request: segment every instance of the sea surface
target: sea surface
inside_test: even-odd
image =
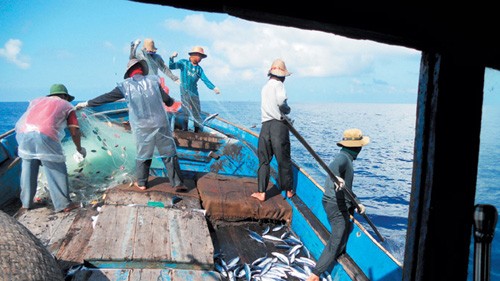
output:
[[[329,164],[339,149],[336,144],[345,129],[357,127],[372,139],[369,145],[365,146],[354,163],[355,173],[353,190],[367,209],[367,215],[386,240],[383,244],[398,260],[403,261],[406,234],[408,209],[410,197],[414,139],[415,135],[416,105],[409,104],[311,103],[290,104],[292,111],[290,116],[294,121],[294,127],[325,162]],[[500,181],[500,143],[497,139],[500,134],[500,108],[493,106],[484,106],[483,115],[476,198],[476,204],[492,204],[500,211],[500,190],[498,186]],[[211,101],[202,103],[202,111],[217,113],[221,117],[234,123],[242,125],[258,133],[260,129],[260,102],[225,102]],[[320,183],[324,184],[327,174],[297,139],[292,134],[292,159]],[[28,106],[28,102],[0,103],[0,134],[12,129],[19,118]],[[494,239],[491,246],[491,280],[500,280],[500,223],[497,223]],[[468,280],[472,280],[473,240],[471,238],[471,255],[469,265],[469,276]],[[370,226],[361,220],[367,230],[371,230]]]

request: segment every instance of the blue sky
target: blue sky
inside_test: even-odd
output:
[[[354,40],[328,33],[251,22],[223,14],[201,12],[121,0],[74,0],[70,1],[54,0],[22,0],[14,1],[0,0],[0,89],[0,101],[27,101],[47,93],[51,83],[64,83],[77,100],[87,100],[109,91],[122,79],[128,59],[130,42],[136,39],[154,38],[158,52],[166,61],[173,51],[179,52],[178,59],[185,58],[193,46],[203,46],[208,57],[200,63],[207,76],[221,91],[221,95],[215,96],[200,80],[199,85],[201,99],[221,101],[260,101],[260,88],[267,80],[267,71],[275,58],[283,59],[292,75],[285,82],[290,103],[299,102],[357,102],[416,103],[421,52],[417,50],[382,44],[366,40]],[[178,86],[167,78],[172,95],[178,97]],[[177,75],[179,70],[172,70]]]

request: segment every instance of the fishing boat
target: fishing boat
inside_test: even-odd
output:
[[[489,280],[489,260],[488,251],[482,251],[480,246],[472,252],[471,241],[481,241],[481,236],[491,237],[499,229],[478,227],[473,218],[482,218],[478,225],[489,226],[496,224],[496,212],[482,212],[476,197],[484,94],[485,90],[485,74],[487,69],[500,70],[500,41],[494,36],[499,28],[496,22],[496,8],[493,3],[477,2],[456,6],[452,16],[447,7],[430,6],[427,1],[418,1],[410,5],[388,1],[365,2],[333,1],[327,9],[317,9],[325,6],[324,1],[300,2],[287,2],[285,9],[282,3],[268,3],[264,5],[256,1],[230,1],[133,0],[148,5],[165,6],[196,11],[226,14],[250,21],[324,32],[360,40],[368,40],[415,49],[422,52],[418,86],[412,182],[403,265],[403,281],[454,280],[469,280],[471,274],[475,280]],[[465,145],[458,153],[455,146],[451,145],[454,141]],[[474,253],[474,266],[469,260]],[[477,19],[464,22],[468,18]]]
[[[305,280],[329,237],[330,225],[320,203],[324,188],[297,164],[293,165],[295,196],[287,198],[277,183],[277,163],[271,162],[271,180],[264,203],[250,197],[257,189],[257,174],[258,164],[257,149],[258,135],[247,128],[224,119],[216,114],[202,113],[205,118],[203,132],[181,131],[178,112],[167,112],[167,118],[172,121],[179,160],[187,191],[181,192],[170,185],[162,162],[154,158],[151,168],[148,190],[140,190],[132,185],[128,157],[134,157],[132,136],[128,122],[128,110],[125,102],[121,101],[78,112],[83,136],[82,144],[89,151],[83,163],[74,163],[68,158],[68,169],[74,195],[81,192],[82,207],[67,213],[54,213],[50,203],[23,213],[11,212],[13,217],[40,241],[56,260],[67,280],[267,280],[271,274],[282,274],[276,280]],[[322,280],[402,280],[402,264],[381,243],[383,239],[375,229],[367,229],[357,220],[361,217],[351,217],[355,225],[350,234],[347,250],[324,276]],[[3,206],[12,206],[19,194],[20,161],[16,152],[15,132],[11,131],[1,136],[0,192]],[[23,238],[9,239],[2,236],[2,243],[20,243]],[[89,183],[98,184],[90,187],[93,198],[81,191],[89,188]],[[97,162],[104,162],[106,167],[117,165],[108,170]],[[35,266],[48,263],[29,263]],[[81,188],[77,183],[88,184]],[[27,270],[23,267],[12,270]]]

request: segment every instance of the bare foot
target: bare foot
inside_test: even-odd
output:
[[[265,197],[265,192],[256,192],[251,195],[251,196],[259,200],[259,201],[264,202],[266,198]]]
[[[311,274],[306,281],[318,281],[320,280],[318,276],[312,273]]]
[[[72,210],[80,207],[80,203],[78,202],[73,202],[71,203],[67,206],[67,207],[63,209],[63,212],[68,212],[72,211]]]
[[[296,193],[292,190],[288,190],[287,193],[287,198],[292,198],[295,194]]]
[[[141,190],[145,190],[148,188],[145,186],[139,186],[137,182],[136,183],[135,181],[134,186],[140,189]]]

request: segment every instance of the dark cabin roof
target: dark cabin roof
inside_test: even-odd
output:
[[[270,2],[227,0],[196,1],[190,0],[141,0],[136,2],[153,3],[192,10],[222,13],[253,21],[333,33],[355,39],[367,39],[382,43],[407,47],[422,51],[417,102],[412,183],[402,281],[466,280],[474,269],[468,267],[474,219],[475,201],[483,101],[485,66],[500,70],[500,42],[496,38],[498,26],[496,22],[497,12],[494,2],[478,1],[441,3],[422,1],[410,2],[369,1],[365,2],[356,1]]]
[[[264,4],[258,1],[223,1],[219,0],[205,1],[181,0],[140,0],[135,2],[152,3],[199,11],[222,13],[249,20],[260,22],[328,32],[356,39],[367,39],[383,43],[408,47],[424,51],[442,52],[455,51],[463,51],[474,54],[478,60],[488,67],[500,69],[500,40],[496,40],[497,28],[497,10],[493,2],[482,1],[444,4],[417,2],[408,3],[404,2],[374,1],[361,2],[353,1],[346,1],[326,2],[320,1],[291,3],[294,1],[268,3]]]

